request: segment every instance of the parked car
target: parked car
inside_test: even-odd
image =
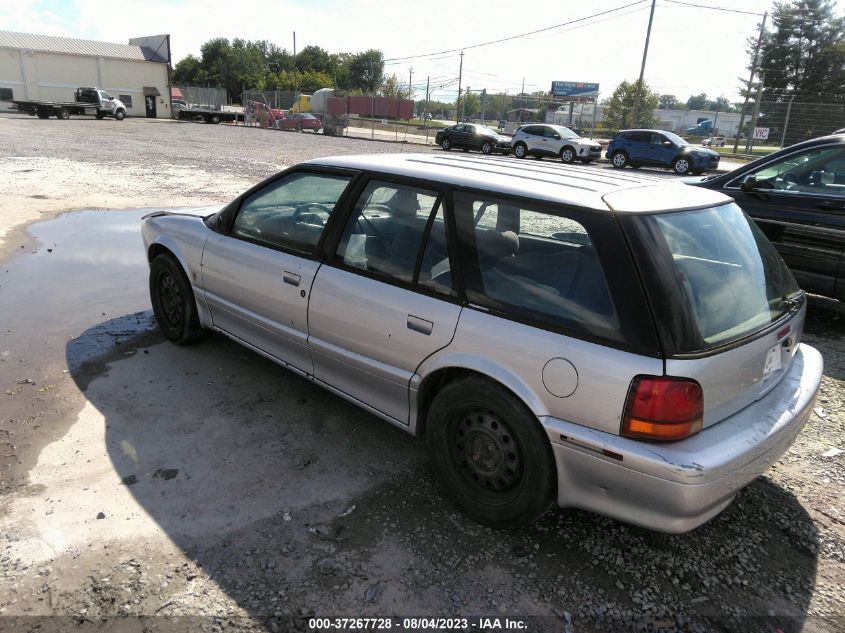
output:
[[[306,130],[311,130],[316,133],[323,127],[320,119],[309,113],[290,112],[286,112],[283,117],[279,120],[279,128],[286,130],[294,130],[298,132]]]
[[[588,139],[581,138],[576,132],[564,126],[545,124],[528,124],[517,129],[514,134],[511,143],[514,155],[518,158],[524,158],[530,155],[538,157],[559,157],[565,163],[571,163],[578,160],[586,164],[601,158],[601,147],[598,142]]]
[[[708,137],[702,140],[701,145],[707,147],[724,147],[726,143],[726,139],[724,135],[718,135],[714,136]]]
[[[476,124],[463,123],[438,130],[435,139],[435,144],[439,145],[443,150],[460,149],[465,151],[474,150],[480,151],[485,154],[496,152],[505,153],[510,151],[510,137],[500,134],[491,128]]]
[[[680,175],[699,174],[718,167],[720,156],[716,151],[710,149],[695,147],[674,133],[658,130],[624,130],[615,135],[607,147],[606,156],[616,168],[651,166],[668,167]]]
[[[270,177],[211,215],[159,211],[145,216],[142,232],[150,269],[151,302],[160,329],[175,344],[194,342],[209,330],[218,331],[408,432],[425,436],[436,480],[463,511],[482,523],[499,527],[526,524],[541,515],[551,502],[591,510],[656,530],[675,533],[690,530],[722,511],[740,489],[779,459],[793,441],[811,412],[823,372],[821,355],[801,341],[806,308],[804,297],[772,245],[729,197],[683,184],[597,171],[587,181],[541,165],[430,154],[317,158]]]
[[[832,135],[797,144],[754,161],[728,173],[693,183],[701,187],[718,191],[731,197],[753,218],[780,253],[803,289],[830,297],[845,300],[845,152],[845,135]]]

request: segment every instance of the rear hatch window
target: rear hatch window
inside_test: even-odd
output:
[[[625,222],[638,224],[636,232],[648,241],[643,248],[644,259],[657,279],[649,283],[649,273],[645,274],[645,284],[651,298],[667,355],[701,353],[744,339],[764,330],[798,307],[803,294],[779,255],[757,226],[737,205],[731,203],[710,208],[627,217]]]

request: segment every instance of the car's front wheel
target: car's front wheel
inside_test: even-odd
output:
[[[482,153],[487,155],[492,154],[493,149],[493,145],[491,141],[486,141],[481,144],[481,145],[480,149]]]
[[[451,142],[449,138],[443,138],[441,142],[441,148],[446,151],[450,150],[452,146]]]
[[[615,151],[611,156],[611,163],[613,167],[621,169],[627,167],[629,162],[627,155],[621,151]]]
[[[527,146],[523,142],[519,142],[514,145],[513,153],[516,157],[522,159],[526,158],[527,154],[528,154],[527,150]]]
[[[122,121],[125,117],[125,111],[121,109],[119,109],[114,113],[114,118],[119,121]]]
[[[194,295],[190,283],[181,266],[170,254],[159,254],[152,262],[150,268],[149,286],[152,306],[157,323],[166,337],[173,342],[182,345],[191,343],[203,337],[206,332],[200,325]]]
[[[566,146],[561,149],[560,156],[563,163],[569,164],[573,163],[577,156],[575,151],[572,147]]]
[[[481,523],[500,528],[521,526],[532,522],[543,514],[554,497],[556,486],[555,469],[549,441],[536,418],[516,397],[502,387],[484,378],[472,376],[447,384],[435,397],[427,417],[426,437],[430,459],[436,478],[448,496],[468,515]]]
[[[692,164],[689,158],[682,156],[675,159],[672,166],[674,172],[679,175],[685,175],[689,174],[692,168]]]

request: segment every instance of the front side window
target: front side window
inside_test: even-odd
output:
[[[475,251],[471,266],[477,269],[477,275],[470,274],[467,283],[467,296],[471,301],[511,316],[590,333],[595,336],[619,340],[619,322],[602,267],[586,227],[563,213],[527,203],[511,201],[485,195],[460,192],[454,195],[456,214],[473,214]],[[495,227],[483,220],[494,211],[496,219]]]
[[[269,184],[245,200],[233,223],[232,236],[252,241],[270,247],[279,247],[305,253],[312,253],[335,206],[351,180],[350,176],[295,172]]]
[[[811,193],[841,197],[845,197],[845,144],[817,148],[785,157],[766,166],[753,174],[758,182],[758,187],[797,193]]]
[[[112,98],[108,93],[104,91],[100,91],[101,98],[104,100],[111,100]]]
[[[441,213],[439,223],[432,217],[439,206],[439,192],[413,186],[375,180],[369,183],[361,195],[351,216],[337,250],[337,259],[346,266],[366,271],[377,276],[412,284],[417,270],[417,262],[427,233],[437,227],[438,232],[444,229]],[[428,261],[423,261],[420,276],[431,282],[441,271],[432,272],[432,267],[446,257],[445,252],[433,248]],[[442,243],[445,250],[445,233]]]

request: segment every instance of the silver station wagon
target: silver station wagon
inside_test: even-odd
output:
[[[631,174],[501,158],[407,154],[324,158],[297,165],[257,185],[211,216],[158,212],[145,217],[143,235],[149,261],[152,306],[163,333],[176,344],[192,343],[209,330],[216,330],[410,433],[425,436],[434,475],[448,496],[470,517],[498,528],[527,524],[552,504],[587,509],[656,530],[677,533],[695,528],[724,509],[740,489],[761,474],[785,452],[808,419],[824,369],[819,352],[801,343],[806,300],[774,248],[732,200],[715,192]]]

